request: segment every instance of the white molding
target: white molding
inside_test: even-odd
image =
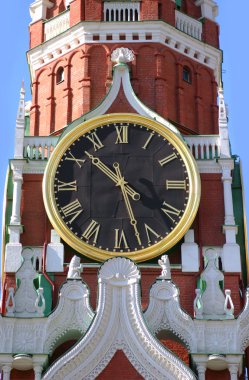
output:
[[[68,352],[62,358],[55,362],[43,376],[43,380],[55,379],[55,378],[67,380],[80,379],[94,379],[102,372],[117,350],[123,350],[128,359],[141,376],[145,379],[154,380],[160,380],[195,379],[195,376],[189,368],[155,339],[148,329],[142,314],[140,300],[140,289],[139,284],[140,274],[134,263],[124,258],[114,258],[104,263],[99,272],[99,296],[97,314],[86,335]]]
[[[34,80],[36,71],[66,54],[78,48],[82,48],[82,44],[107,44],[105,45],[121,43],[129,49],[129,44],[144,43],[159,43],[170,48],[191,59],[213,70],[216,81],[219,83],[220,79],[220,68],[222,61],[222,51],[192,37],[170,25],[161,21],[144,21],[142,22],[82,22],[50,40],[32,49],[27,53],[28,61],[30,67],[32,80]],[[127,36],[125,41],[119,39],[120,34]],[[93,41],[93,35],[99,35],[99,40]],[[138,35],[139,40],[133,40],[132,34]],[[107,35],[112,35],[112,40],[107,40]],[[146,35],[151,35],[151,40],[146,39]]]

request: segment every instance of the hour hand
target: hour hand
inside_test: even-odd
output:
[[[115,173],[97,157],[94,156],[89,153],[90,152],[85,151],[85,153],[91,160],[93,165],[94,165],[97,167],[106,175],[117,185],[119,181],[119,178],[117,174]],[[125,186],[126,191],[129,196],[134,200],[136,201],[140,199],[140,194],[138,193],[134,190],[126,183]]]

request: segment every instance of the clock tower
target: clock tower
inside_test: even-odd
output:
[[[30,48],[27,55],[31,76],[32,101],[25,101],[25,89],[21,89],[16,126],[14,157],[10,159],[5,198],[2,262],[3,266],[0,324],[0,366],[3,380],[16,379],[112,379],[220,380],[245,378],[248,366],[247,349],[249,344],[247,276],[247,252],[246,227],[243,215],[243,190],[239,159],[231,154],[227,113],[221,79],[222,53],[219,47],[219,27],[216,21],[218,7],[214,0],[36,0],[30,6]]]

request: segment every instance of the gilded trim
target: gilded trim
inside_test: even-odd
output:
[[[155,121],[139,115],[131,114],[111,114],[94,118],[79,125],[67,134],[58,144],[51,156],[45,171],[43,185],[43,195],[46,211],[53,226],[65,242],[78,252],[95,260],[102,261],[117,255],[117,253],[101,249],[90,245],[81,240],[71,232],[63,221],[57,209],[53,191],[54,187],[54,180],[56,169],[65,151],[77,138],[93,129],[105,124],[117,122],[127,122],[140,124],[160,134],[170,142],[177,150],[180,154],[186,166],[189,177],[189,199],[184,213],[181,219],[172,232],[159,242],[149,247],[136,251],[122,253],[118,252],[118,256],[125,256],[135,261],[140,262],[150,259],[164,253],[177,243],[187,231],[191,225],[196,215],[199,206],[200,198],[200,179],[196,163],[189,149],[183,140],[173,132],[164,126]]]

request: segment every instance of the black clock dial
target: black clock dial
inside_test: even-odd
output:
[[[57,212],[67,228],[78,240],[107,252],[127,253],[141,250],[154,245],[163,240],[176,228],[184,214],[189,200],[189,175],[185,162],[180,151],[164,136],[145,126],[131,122],[117,122],[98,126],[79,136],[65,149],[56,168],[54,177],[53,188]]]

